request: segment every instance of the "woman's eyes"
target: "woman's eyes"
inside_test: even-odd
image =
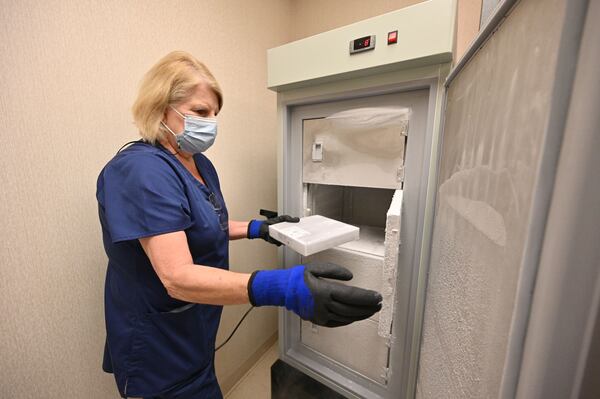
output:
[[[190,115],[194,115],[202,117],[209,117],[210,115],[210,113],[208,109],[204,108],[199,108],[193,109],[194,108],[190,109]],[[213,115],[216,116],[216,115],[217,114]]]

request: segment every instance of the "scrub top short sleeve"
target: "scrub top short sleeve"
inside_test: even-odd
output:
[[[183,184],[175,170],[160,163],[156,162],[156,157],[151,154],[141,153],[131,155],[109,165],[104,172],[104,210],[110,235],[113,243],[171,232],[184,230],[191,225],[190,208]]]

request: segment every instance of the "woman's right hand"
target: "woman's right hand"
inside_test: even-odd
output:
[[[330,263],[308,263],[310,264],[296,266],[289,269],[267,270],[258,271],[253,273],[248,283],[248,293],[252,306],[283,306],[297,314],[303,319],[322,326],[333,327],[343,326],[353,322],[368,318],[381,309],[382,296],[378,292],[344,284],[329,279],[347,281],[354,277],[349,270],[341,266]]]

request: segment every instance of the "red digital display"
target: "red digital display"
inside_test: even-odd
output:
[[[367,37],[360,38],[353,41],[353,48],[354,50],[358,50],[366,48],[370,46],[371,44],[371,36],[365,36]]]

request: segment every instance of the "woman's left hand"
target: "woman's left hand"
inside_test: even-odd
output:
[[[265,220],[251,220],[248,225],[248,238],[250,239],[261,238],[266,241],[281,247],[282,243],[277,240],[273,239],[269,234],[269,226],[278,223],[285,222],[298,223],[300,218],[287,215],[280,215],[278,216],[272,217]]]

